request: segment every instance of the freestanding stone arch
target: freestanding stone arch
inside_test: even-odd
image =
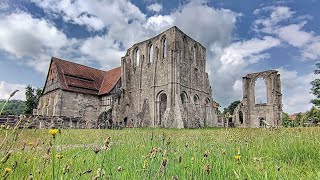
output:
[[[261,127],[260,122],[261,118],[265,124],[269,126],[281,126],[282,122],[281,118],[282,116],[282,100],[281,87],[280,74],[275,70],[269,70],[265,71],[256,73],[248,74],[243,78],[243,99],[236,109],[234,111],[233,115],[234,123],[236,127],[254,127],[258,128]],[[263,78],[266,84],[267,102],[260,104],[257,102],[255,102],[255,83],[258,78]]]

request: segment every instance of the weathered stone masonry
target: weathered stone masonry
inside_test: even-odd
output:
[[[205,59],[206,50],[202,45],[189,37],[176,27],[174,27],[153,38],[134,45],[128,49],[126,55],[121,59],[122,75],[123,98],[117,108],[118,112],[116,116],[120,122],[123,119],[128,119],[138,127],[173,127],[177,128],[196,127],[213,126],[217,123],[216,112],[212,105],[212,92],[209,81],[208,75],[205,71]]]
[[[233,120],[235,127],[265,127],[266,125],[274,127],[277,126],[281,126],[282,122],[281,118],[282,114],[282,100],[281,87],[280,74],[275,70],[262,71],[264,72],[248,74],[243,78],[243,99],[236,109],[234,111],[233,116]],[[258,78],[262,78],[265,80],[267,91],[267,103],[263,104],[259,104],[258,102],[255,102],[255,83]]]
[[[109,128],[113,126],[142,127],[161,127],[180,128],[213,126],[217,123],[216,110],[212,105],[214,102],[212,98],[211,89],[208,75],[205,71],[206,59],[205,55],[206,51],[202,45],[185,34],[175,26],[162,33],[148,40],[136,44],[127,50],[126,54],[121,60],[121,67],[108,71],[102,71],[56,58],[52,58],[44,90],[37,109],[37,114],[44,116],[82,118],[85,127],[90,128]]]

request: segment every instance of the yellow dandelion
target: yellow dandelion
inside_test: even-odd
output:
[[[59,131],[59,129],[51,129],[49,130],[49,134],[51,134],[54,138],[55,136]]]
[[[5,168],[4,172],[5,170],[5,173],[9,173],[13,171],[12,170],[11,168]]]
[[[234,157],[236,161],[240,160],[241,156],[239,155],[237,155]]]
[[[28,145],[32,146],[33,145],[36,143],[32,142],[28,142]]]
[[[56,158],[58,159],[62,159],[63,157],[63,155],[61,154],[56,154]]]

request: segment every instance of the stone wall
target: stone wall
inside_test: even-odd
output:
[[[98,96],[73,92],[65,91],[59,89],[43,95],[40,99],[38,107],[38,115],[46,116],[48,117],[53,116],[66,117],[81,117],[86,123],[86,128],[94,128],[97,124],[97,119],[100,113],[100,100]]]
[[[236,127],[256,127],[254,128],[269,126],[281,126],[282,122],[281,118],[282,114],[282,100],[281,87],[280,74],[275,70],[266,71],[257,73],[247,74],[243,79],[243,99],[236,109],[234,111],[233,120]],[[255,100],[255,83],[258,78],[264,78],[266,85],[267,103],[263,104],[258,104]]]
[[[120,121],[123,119],[128,118],[134,122],[135,126],[142,127],[173,127],[177,128],[194,127],[213,126],[217,120],[215,110],[211,107],[212,99],[211,88],[209,82],[208,75],[205,71],[205,48],[199,43],[190,38],[177,28],[174,27],[150,39],[134,45],[130,48],[122,59],[121,63],[122,71],[122,78],[123,95],[120,104],[117,108],[117,117]],[[184,94],[186,102],[182,102],[181,95]],[[197,98],[195,103],[194,97]],[[129,109],[129,111],[124,109],[125,108]]]

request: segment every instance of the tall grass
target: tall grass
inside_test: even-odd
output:
[[[271,130],[263,129],[185,129],[181,130],[173,129],[134,129],[112,130],[61,130],[61,134],[56,134],[54,142],[52,135],[46,130],[16,130],[22,138],[18,138],[12,148],[13,152],[6,162],[0,164],[2,175],[8,167],[13,170],[8,172],[7,179],[18,179],[27,178],[32,175],[34,179],[151,179],[320,179],[320,141],[320,128],[313,128],[287,128]],[[0,133],[0,141],[2,141],[5,134],[14,130],[2,129]],[[6,152],[1,152],[1,158],[5,156]]]

